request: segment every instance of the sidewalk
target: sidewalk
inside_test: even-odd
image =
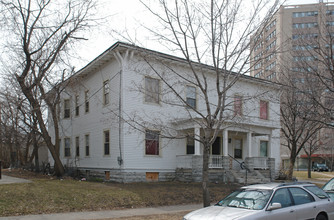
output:
[[[32,181],[24,179],[20,178],[13,177],[4,175],[2,175],[0,180],[0,184],[5,184],[20,183],[29,183]]]
[[[150,208],[142,208],[132,209],[118,210],[102,211],[82,212],[60,213],[50,214],[34,215],[20,216],[0,217],[0,220],[57,220],[62,219],[71,220],[98,219],[115,218],[124,217],[137,216],[150,215],[163,214],[167,214],[185,211],[190,211],[204,207],[200,204],[196,204],[194,205],[189,205],[169,206]]]

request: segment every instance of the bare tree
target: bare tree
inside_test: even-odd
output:
[[[305,145],[304,147],[304,151],[307,156],[308,162],[308,178],[311,178],[312,164],[312,154],[313,154],[322,148],[323,148],[324,141],[325,141],[322,136],[320,139],[320,132],[316,135],[315,135],[311,138],[308,141]]]
[[[319,14],[317,18],[317,24],[310,33],[302,30],[295,29],[292,41],[288,43],[292,51],[285,52],[287,59],[283,60],[286,66],[281,68],[284,73],[281,81],[286,87],[281,106],[282,124],[282,132],[286,140],[286,145],[289,149],[291,153],[288,175],[291,179],[296,156],[297,157],[302,148],[308,148],[306,152],[309,157],[317,150],[323,150],[326,146],[314,143],[320,139],[325,139],[320,131],[333,126],[333,106],[334,108],[333,89],[334,70],[333,61],[333,23],[331,20],[332,11],[323,3],[319,3]]]
[[[11,165],[16,167],[25,163],[24,150],[25,152],[25,143],[27,143],[27,134],[21,119],[22,115],[21,111],[19,110],[19,106],[21,102],[19,97],[15,93],[9,92],[10,90],[6,88],[6,91],[0,93],[1,103],[0,117],[1,117],[0,121],[2,142],[2,151],[3,155],[0,156],[4,162]],[[16,89],[11,88],[12,92]]]
[[[160,0],[158,6],[154,8],[142,1],[145,6],[157,19],[161,26],[157,27],[146,27],[160,43],[171,51],[185,59],[185,64],[190,70],[189,74],[181,71],[169,63],[161,63],[164,70],[156,67],[151,57],[144,58],[154,76],[160,80],[166,87],[164,98],[159,101],[172,106],[185,106],[188,112],[188,116],[185,120],[190,120],[197,124],[204,131],[202,135],[185,133],[181,135],[170,132],[171,127],[165,126],[164,138],[181,138],[188,137],[196,139],[203,145],[203,159],[202,176],[203,202],[204,206],[210,206],[210,196],[208,187],[209,179],[209,162],[210,148],[227,119],[234,118],[237,124],[238,117],[230,112],[233,105],[228,93],[238,80],[250,71],[250,51],[254,49],[250,43],[250,38],[260,27],[264,28],[278,5],[278,1],[254,1],[250,3],[246,1],[222,1],[212,0],[208,2],[201,2],[182,0],[170,1]],[[179,88],[181,82],[185,82],[198,90],[199,95],[204,101],[203,106],[198,108],[183,96]],[[162,121],[158,119],[149,124],[162,130]],[[138,118],[134,118],[135,126],[145,127],[145,121],[141,122]],[[148,89],[155,92],[155,88],[143,88],[137,88],[143,92]],[[255,97],[243,97],[250,100]],[[208,66],[202,65],[208,63],[210,71],[208,71]],[[160,99],[154,96],[150,99]],[[162,9],[156,11],[152,8]],[[158,63],[163,61],[154,60]],[[207,72],[211,72],[209,77]]]
[[[70,46],[76,41],[84,39],[79,34],[88,29],[92,23],[92,17],[91,10],[94,5],[93,0],[83,0],[85,1],[71,0],[62,2],[50,0],[34,0],[22,1],[24,0],[11,1],[1,0],[2,21],[7,23],[5,32],[11,34],[3,37],[8,41],[6,50],[8,59],[6,61],[12,65],[4,65],[8,73],[15,77],[24,95],[29,102],[33,110],[38,122],[39,129],[48,148],[55,162],[55,170],[57,175],[63,175],[64,169],[59,157],[59,138],[57,114],[56,110],[57,96],[47,95],[47,93],[57,82],[61,81],[65,78],[63,71],[67,67],[63,65],[67,60],[69,53]],[[55,140],[53,142],[47,128],[48,123],[44,114],[45,105],[49,108],[53,122],[55,134]],[[66,72],[71,74],[72,70]]]
[[[313,78],[304,77],[306,75],[297,72],[293,72],[290,67],[281,67],[280,81],[284,86],[283,92],[281,98],[281,129],[284,141],[282,145],[288,148],[290,153],[288,173],[288,179],[292,179],[293,171],[296,159],[299,154],[312,140],[317,140],[319,132],[323,127],[323,124],[318,121],[321,119],[319,104],[316,100],[315,102],[313,97],[319,97],[319,82]],[[305,65],[305,62],[300,62],[299,66]]]

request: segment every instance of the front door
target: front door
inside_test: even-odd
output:
[[[212,155],[221,155],[221,137],[217,137],[215,141],[212,145],[212,152],[211,150]]]

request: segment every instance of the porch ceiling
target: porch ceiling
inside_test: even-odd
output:
[[[267,123],[266,124],[254,123],[250,123],[246,121],[244,122],[237,123],[229,121],[226,121],[222,127],[221,130],[228,129],[229,131],[242,132],[252,132],[254,137],[255,136],[267,135],[271,134],[271,131],[275,129],[280,129],[280,126],[275,125]],[[192,129],[197,127],[201,127],[201,125],[204,125],[203,120],[204,119],[195,118],[197,119],[190,119],[180,120],[173,123],[177,130],[185,130]]]

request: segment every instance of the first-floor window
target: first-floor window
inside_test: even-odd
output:
[[[109,155],[110,153],[110,134],[109,129],[108,131],[104,131],[104,155]]]
[[[85,155],[88,156],[89,156],[90,152],[89,151],[89,135],[87,135],[89,134],[85,135]]]
[[[186,153],[189,154],[194,154],[194,146],[195,144],[194,137],[187,137],[187,146]]]
[[[80,155],[80,146],[79,141],[79,137],[78,135],[75,139],[76,151],[76,157],[79,157]]]
[[[242,157],[242,139],[235,139],[234,155],[235,158],[237,158],[241,159]]]
[[[65,157],[69,157],[71,156],[70,145],[70,138],[64,138],[64,155]]]
[[[158,131],[146,130],[145,137],[145,154],[148,155],[159,155],[159,138],[160,132]]]
[[[267,157],[268,155],[268,141],[260,141],[260,157]]]

